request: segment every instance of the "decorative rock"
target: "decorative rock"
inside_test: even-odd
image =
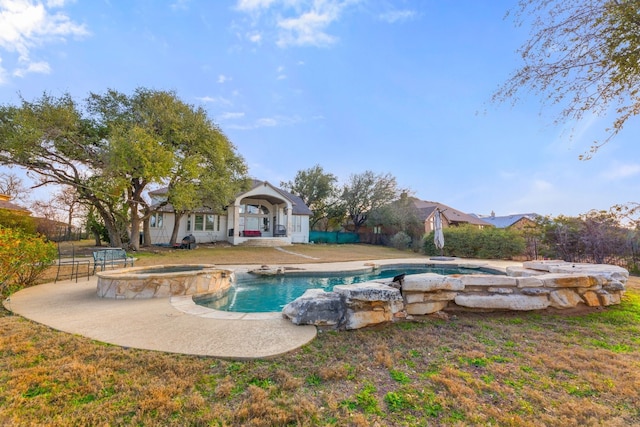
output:
[[[530,277],[544,274],[547,272],[536,270],[530,269],[522,267],[515,267],[511,266],[506,268],[506,272],[508,276],[517,277]]]
[[[410,315],[424,315],[434,313],[439,311],[443,309],[448,305],[448,301],[435,301],[433,302],[428,302],[412,304],[408,304],[406,308],[406,312]]]
[[[624,284],[618,281],[612,281],[603,286],[603,290],[610,292],[618,292],[623,291],[626,289]]]
[[[501,294],[511,294],[515,291],[513,289],[507,288],[501,288],[489,287],[488,290],[488,292],[492,293]]]
[[[357,329],[376,324],[392,321],[394,317],[392,311],[385,310],[381,307],[378,307],[372,310],[362,311],[356,311],[348,309],[345,317],[344,328],[348,330]]]
[[[597,307],[601,305],[600,300],[597,293],[593,291],[588,291],[584,293],[583,292],[582,297],[586,304],[591,307]]]
[[[550,303],[546,296],[505,295],[484,295],[458,294],[455,299],[456,304],[464,307],[473,308],[493,309],[526,311],[544,309],[549,307]]]
[[[517,280],[517,287],[520,288],[533,288],[544,287],[543,283],[541,279],[537,277],[518,277]]]
[[[402,288],[404,292],[416,291],[419,292],[431,292],[439,290],[454,291],[459,291],[465,289],[460,278],[429,273],[410,275],[405,277]]]
[[[600,302],[602,306],[607,306],[619,304],[621,303],[621,296],[619,292],[613,294],[603,290],[597,292]]]
[[[350,285],[338,285],[334,286],[333,291],[344,297],[347,301],[351,300],[368,301],[402,301],[402,296],[399,290],[384,284],[369,282]]]
[[[523,266],[525,269],[529,269],[549,272],[552,267],[559,265],[566,264],[565,260],[538,260],[536,261],[531,261],[523,262]]]
[[[490,275],[474,275],[464,275],[460,277],[460,279],[465,287],[474,286],[490,286],[494,287],[498,286],[505,287],[517,287],[517,279],[513,277],[506,276]]]
[[[405,290],[404,297],[405,301],[407,304],[418,303],[424,302],[426,293],[420,292],[406,292]]]
[[[548,274],[539,277],[545,287],[554,288],[589,288],[599,286],[601,282],[596,277],[583,275],[552,274]]]
[[[346,307],[340,295],[334,292],[326,292],[320,289],[309,289],[300,297],[285,306],[282,311],[283,316],[298,325],[302,324],[307,325],[326,326],[339,325],[343,320],[346,311]]]
[[[552,307],[557,308],[572,308],[583,302],[583,300],[577,293],[570,289],[561,289],[553,291],[549,294],[549,298]]]
[[[539,295],[548,295],[551,291],[550,289],[538,288],[523,288],[520,292],[524,295],[534,296]]]

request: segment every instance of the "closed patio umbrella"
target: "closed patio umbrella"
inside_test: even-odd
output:
[[[436,209],[435,213],[434,222],[434,243],[436,247],[440,250],[440,255],[443,255],[444,240],[443,229],[441,214],[440,210]]]

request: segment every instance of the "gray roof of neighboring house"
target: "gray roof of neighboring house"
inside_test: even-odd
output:
[[[535,213],[534,213],[528,213],[524,214],[516,214],[504,216],[493,216],[473,215],[493,225],[497,228],[507,228],[513,225],[519,221],[524,218],[534,221],[541,216]]]
[[[438,202],[420,200],[412,197],[414,204],[420,213],[420,217],[423,221],[429,218],[436,209],[439,209],[441,213],[447,220],[450,223],[456,222],[461,223],[467,223],[475,225],[489,226],[493,225],[477,217],[460,211]]]

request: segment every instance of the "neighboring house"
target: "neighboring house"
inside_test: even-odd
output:
[[[434,221],[436,210],[440,210],[443,226],[443,228],[468,224],[475,226],[481,229],[485,227],[490,227],[493,225],[473,215],[464,213],[458,210],[443,204],[436,202],[420,200],[412,197],[412,200],[419,214],[420,220],[424,222],[424,232],[427,234],[434,230]]]
[[[252,189],[240,194],[220,213],[208,208],[198,208],[182,217],[178,226],[178,244],[186,235],[193,235],[198,243],[207,243],[221,241],[227,241],[232,244],[281,245],[309,242],[309,218],[313,213],[300,198],[274,186],[265,181],[254,180]],[[169,244],[175,217],[173,207],[169,204],[160,206],[167,198],[167,187],[149,193],[152,200],[152,206],[158,206],[150,218],[151,244]]]
[[[492,211],[491,215],[473,215],[491,224],[497,228],[512,228],[520,230],[529,227],[535,227],[537,224],[536,220],[541,216],[535,213],[520,214],[516,214],[504,216],[496,216]]]
[[[2,194],[0,194],[0,209],[11,211],[17,214],[29,215],[32,213],[28,209],[11,202],[11,196]]]

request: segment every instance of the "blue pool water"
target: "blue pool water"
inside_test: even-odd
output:
[[[336,285],[359,283],[377,279],[392,278],[400,274],[436,273],[441,275],[482,273],[487,274],[502,274],[495,271],[484,269],[474,269],[458,267],[435,267],[431,266],[419,267],[412,266],[407,268],[398,268],[379,270],[374,272],[362,273],[343,272],[339,273],[289,273],[285,275],[271,276],[263,276],[247,275],[239,276],[235,284],[223,298],[206,295],[193,298],[196,304],[215,309],[234,312],[280,312],[285,305],[299,297],[308,289],[319,288],[329,292]]]

